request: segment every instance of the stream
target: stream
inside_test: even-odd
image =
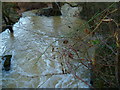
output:
[[[90,71],[82,64],[80,60],[84,59],[93,58],[94,56],[94,48],[89,48],[87,44],[85,43],[90,40],[90,36],[89,36],[83,40],[80,39],[83,38],[87,35],[84,31],[85,28],[88,28],[88,24],[84,27],[80,27],[86,22],[77,17],[74,17],[72,14],[76,13],[77,9],[76,7],[68,10],[68,9],[64,10],[65,6],[63,8],[63,15],[61,16],[45,17],[47,16],[37,16],[31,11],[25,12],[16,24],[13,25],[14,35],[12,34],[7,30],[1,33],[0,36],[2,38],[0,41],[2,47],[0,47],[0,56],[8,55],[12,55],[11,62],[11,69],[8,71],[2,70],[2,73],[0,73],[0,76],[2,76],[2,88],[89,88],[90,82]],[[82,60],[84,64],[89,66],[89,61]],[[85,81],[82,81],[76,77],[76,75],[77,75]],[[2,59],[0,59],[0,62],[3,63]],[[1,69],[3,67],[2,63],[1,65]],[[88,52],[87,54],[85,53]]]

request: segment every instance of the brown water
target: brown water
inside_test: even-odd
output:
[[[59,16],[53,17],[36,16],[31,12],[26,12],[28,13],[24,13],[22,18],[14,25],[14,35],[11,35],[7,30],[4,32],[0,34],[2,38],[1,42],[2,44],[0,49],[1,55],[5,55],[12,54],[11,70],[9,71],[2,71],[2,83],[2,87],[5,88],[77,88],[77,87],[82,88],[86,88],[90,87],[80,80],[76,79],[73,75],[73,73],[63,74],[62,69],[70,70],[67,66],[67,61],[69,61],[72,65],[76,67],[79,66],[79,68],[75,70],[74,70],[78,76],[84,80],[89,83],[90,75],[89,71],[86,67],[81,64],[79,60],[75,60],[70,58],[67,56],[62,56],[62,54],[75,53],[72,49],[69,49],[69,46],[74,44],[76,45],[72,47],[82,52],[79,52],[80,58],[87,58],[87,55],[83,53],[88,47],[81,43],[80,39],[75,39],[72,37],[83,38],[86,34],[82,31],[84,30],[83,26],[81,29],[81,25],[86,22],[76,17],[68,16],[66,14],[60,17]],[[89,54],[89,58],[92,58],[94,55],[94,50],[95,49],[92,48],[88,49]],[[68,42],[67,44],[63,44],[64,40],[67,40]],[[80,33],[76,32],[79,28]],[[85,64],[90,63],[88,62],[84,62]],[[86,39],[90,39],[90,35],[89,37]],[[68,11],[71,12],[73,11]]]

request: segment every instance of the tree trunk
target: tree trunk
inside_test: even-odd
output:
[[[116,64],[116,76],[118,88],[120,89],[120,2],[117,2],[117,10],[118,8],[117,16],[118,14],[117,19],[118,17],[117,21],[118,25],[118,29],[116,31],[116,39],[117,47],[117,51]]]
[[[118,29],[117,29],[115,34],[117,47],[117,51],[116,62],[116,77],[117,85],[119,88],[120,90],[120,28]]]

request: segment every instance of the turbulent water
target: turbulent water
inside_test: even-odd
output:
[[[79,27],[85,22],[75,17],[71,16],[71,14],[68,17],[66,13],[62,16],[47,17],[43,16],[35,16],[34,13],[30,12],[25,12],[27,13],[24,13],[22,18],[15,24],[13,28],[14,30],[14,35],[10,34],[8,30],[0,34],[0,37],[2,37],[1,43],[2,43],[0,50],[1,57],[3,55],[12,55],[11,67],[11,71],[7,71],[3,70],[1,75],[2,77],[2,87],[5,88],[87,88],[90,86],[85,83],[89,84],[90,78],[90,74],[88,69],[82,64],[78,60],[74,60],[72,57],[70,58],[71,53],[75,53],[73,49],[69,48],[69,46],[71,46],[76,43],[76,44],[73,48],[81,50],[81,54],[80,52],[78,53],[82,56],[79,58],[83,58],[86,56],[82,51],[86,50],[87,47],[84,44],[80,46],[79,45],[80,40],[78,39],[73,39],[73,37],[83,37],[86,35],[83,31],[83,30],[84,29]],[[92,48],[91,51],[89,50],[91,58],[94,51]],[[85,81],[82,81],[74,76],[77,75]],[[74,33],[79,29],[81,33]],[[74,7],[73,11],[77,10]],[[0,60],[1,64],[3,60]],[[86,64],[89,62],[83,62]],[[78,68],[76,69],[74,71],[74,68]],[[67,12],[71,13],[72,11]],[[75,58],[78,56],[74,56]]]

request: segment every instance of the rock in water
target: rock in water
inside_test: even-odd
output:
[[[11,59],[12,55],[6,55],[2,57],[2,60],[4,60],[4,64],[3,64],[5,71],[9,71],[11,66]]]
[[[45,8],[41,10],[36,13],[36,15],[41,16],[48,16],[46,17],[53,16],[58,16],[62,15],[60,10],[56,10],[52,8]]]

